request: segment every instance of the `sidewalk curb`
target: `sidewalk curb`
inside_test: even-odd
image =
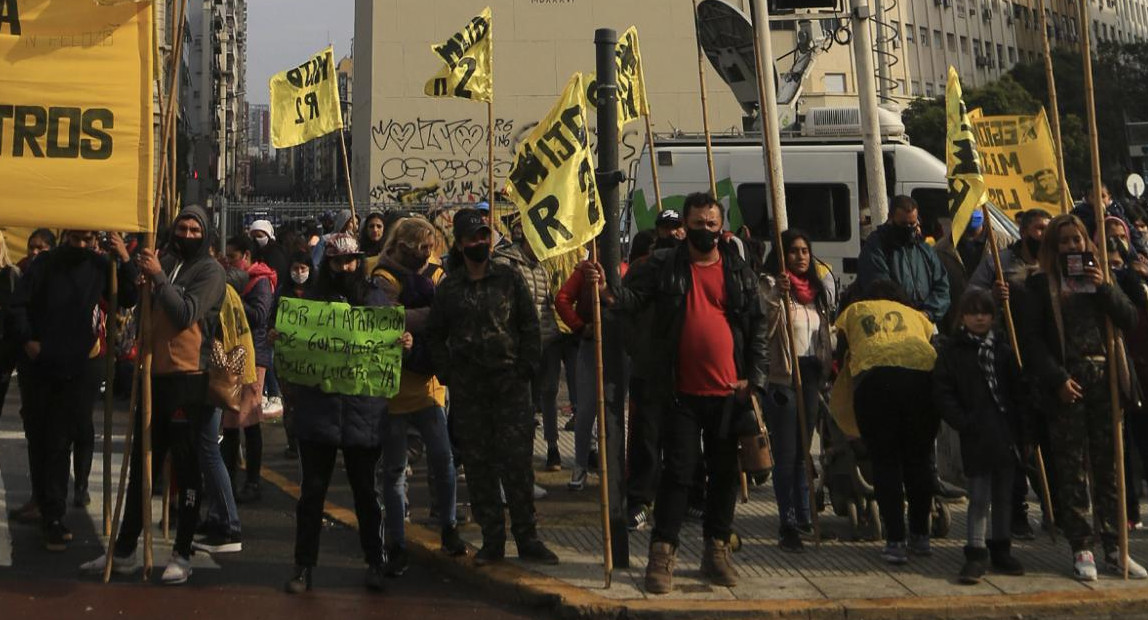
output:
[[[534,572],[510,560],[486,567],[475,567],[473,553],[456,559],[441,552],[439,534],[422,525],[407,523],[406,532],[409,553],[421,562],[451,577],[480,587],[493,598],[502,602],[548,610],[567,620],[667,620],[709,618],[802,618],[810,620],[907,620],[943,618],[957,620],[1059,616],[1106,617],[1143,614],[1148,607],[1148,587],[1098,590],[923,598],[808,600],[802,599],[709,601],[670,599],[610,599],[554,578]],[[262,477],[289,495],[298,498],[299,486],[280,474],[265,467]],[[357,520],[351,510],[326,502],[325,514],[348,527],[357,528]]]

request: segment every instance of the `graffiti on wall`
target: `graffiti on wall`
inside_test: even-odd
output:
[[[488,136],[486,119],[473,118],[451,119],[391,119],[377,122],[371,129],[375,151],[372,155],[371,201],[375,203],[402,204],[450,204],[479,201],[488,195]],[[522,122],[512,119],[496,118],[493,125],[495,186],[500,188],[509,174],[514,150],[535,125],[536,121]],[[623,171],[627,169],[630,161],[640,153],[644,142],[644,134],[630,128],[623,135],[620,156]],[[596,149],[596,134],[591,130],[591,147]]]

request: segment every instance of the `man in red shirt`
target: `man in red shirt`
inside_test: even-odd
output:
[[[661,436],[663,471],[655,504],[654,524],[646,576],[646,591],[658,594],[672,591],[672,576],[680,529],[685,516],[696,465],[703,456],[699,439],[704,440],[707,477],[702,573],[718,586],[736,586],[738,575],[731,562],[729,543],[738,488],[737,435],[720,428],[727,405],[745,408],[752,390],[764,391],[768,374],[767,332],[755,275],[733,246],[720,240],[724,219],[721,207],[709,194],[695,193],[686,198],[683,208],[687,242],[676,248],[656,251],[649,259],[633,266],[626,285],[615,290],[607,286],[598,266],[592,265],[585,270],[587,279],[600,287],[605,304],[617,311],[638,312],[652,306],[650,368],[645,369],[648,389],[664,411]]]

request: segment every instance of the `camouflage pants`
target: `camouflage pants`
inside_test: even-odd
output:
[[[506,541],[505,520],[500,490],[504,490],[515,540],[520,543],[536,538],[533,491],[534,475],[532,467],[534,424],[529,383],[521,381],[500,381],[490,378],[485,384],[457,382],[451,386],[451,415],[454,426],[454,438],[465,467],[472,514],[482,530],[484,546],[502,547]]]
[[[1073,370],[1072,375],[1083,386],[1084,398],[1073,404],[1058,403],[1050,409],[1048,419],[1052,465],[1056,472],[1057,522],[1064,532],[1074,553],[1092,548],[1095,540],[1090,512],[1090,503],[1100,525],[1100,535],[1105,551],[1114,551],[1117,540],[1117,507],[1112,416],[1107,376],[1103,365],[1087,363]]]

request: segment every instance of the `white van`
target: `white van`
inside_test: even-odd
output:
[[[857,270],[857,259],[865,236],[880,222],[870,223],[863,151],[858,124],[851,122],[833,129],[824,124],[804,130],[805,136],[782,136],[783,167],[789,227],[802,229],[812,238],[816,255],[831,266],[844,286],[854,280]],[[726,210],[726,228],[736,231],[746,224],[754,237],[770,245],[772,237],[760,138],[756,137],[714,138],[713,146],[718,198]],[[892,195],[908,195],[918,201],[923,234],[939,238],[950,222],[945,165],[923,149],[913,146],[897,135],[886,135],[883,147],[887,191]],[[655,140],[655,149],[664,209],[680,209],[685,196],[691,193],[709,190],[709,177],[704,139],[693,137]],[[653,228],[657,213],[648,156],[645,152],[631,164],[631,184],[626,206],[629,236],[640,230]],[[1015,224],[994,207],[992,218],[1002,241],[1019,236]],[[860,120],[854,109],[817,109],[806,118],[837,117]],[[895,134],[900,123],[883,110],[882,133]],[[816,131],[830,134],[823,137],[807,135]]]

